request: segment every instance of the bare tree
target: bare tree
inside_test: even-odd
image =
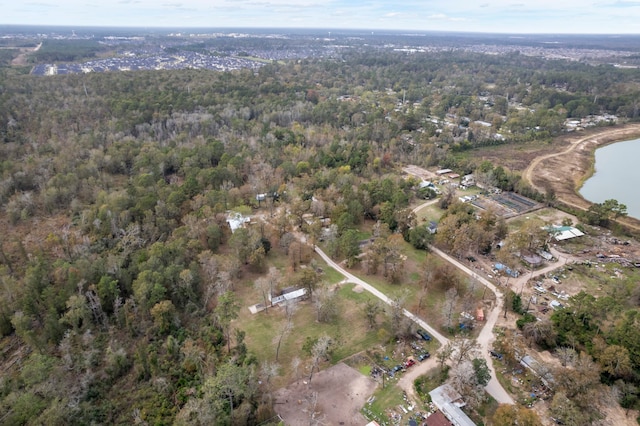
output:
[[[443,187],[443,192],[439,202],[439,207],[446,210],[453,203],[455,199],[456,189],[452,184],[448,184]]]
[[[280,366],[276,362],[274,363],[267,361],[262,364],[260,372],[261,376],[265,383],[268,389],[270,386],[270,382],[272,378],[278,375],[279,370]]]
[[[272,289],[267,278],[268,277],[258,277],[254,282],[254,287],[261,295],[263,300],[263,304],[265,313],[268,313],[269,304],[268,299],[269,301],[269,296],[272,296]]]
[[[445,299],[442,310],[444,319],[445,320],[444,324],[446,328],[451,328],[453,324],[453,314],[457,303],[458,297],[458,290],[454,287],[447,289],[445,295]]]
[[[309,377],[308,381],[311,382],[314,370],[319,369],[319,364],[322,360],[327,358],[332,341],[332,340],[328,335],[324,334],[325,335],[320,336],[314,345],[311,352],[312,354],[312,363]]]
[[[409,295],[406,291],[398,295],[397,295],[392,299],[387,308],[387,314],[391,323],[392,332],[395,337],[400,337],[411,334],[411,329],[414,323],[404,315],[406,301]]]
[[[277,288],[282,276],[276,267],[270,267],[267,275],[263,277],[259,277],[254,283],[254,287],[260,292],[263,298],[263,303],[265,307],[265,312],[267,312],[269,305],[268,298],[273,295],[274,289]]]
[[[106,330],[108,325],[106,316],[102,307],[100,300],[98,296],[94,290],[93,286],[85,293],[86,297],[88,306],[93,315],[95,323],[99,325]]]
[[[463,396],[468,404],[475,407],[479,406],[485,399],[485,395],[484,386],[478,382],[476,373],[470,360],[468,359],[452,368],[450,375],[451,385]]]
[[[278,332],[274,337],[274,342],[276,346],[276,355],[275,360],[278,361],[281,344],[284,339],[293,329],[293,314],[297,311],[298,307],[297,302],[289,300],[284,303],[285,311],[285,321],[281,325]]]
[[[450,358],[453,353],[454,349],[452,342],[449,342],[439,350],[436,354],[436,358],[438,362],[442,371],[444,369],[444,365]]]
[[[544,320],[542,321],[534,321],[525,324],[523,328],[523,334],[529,341],[531,347],[531,342],[535,342],[537,344],[545,346],[554,346],[556,338],[556,333],[554,329],[553,324],[550,320]]]
[[[459,365],[462,361],[467,360],[477,357],[479,352],[480,346],[476,341],[470,339],[462,338],[456,338],[453,342],[453,360],[455,365]]]
[[[567,367],[567,365],[572,365],[575,360],[577,356],[577,352],[572,348],[564,346],[557,349],[556,353],[560,359],[563,367]]]
[[[293,371],[296,380],[299,380],[299,368],[301,364],[301,360],[298,356],[294,356],[291,361],[291,367]]]
[[[308,414],[309,426],[325,425],[326,415],[319,411],[318,410],[318,392],[311,392],[313,393],[306,398],[307,407],[303,410]]]
[[[476,171],[474,174],[476,185],[480,188],[484,189],[484,191],[488,191],[488,190],[496,185],[496,180],[494,175],[492,171],[480,172]]]
[[[335,321],[339,314],[338,298],[336,293],[325,287],[316,290],[314,298],[314,303],[316,310],[316,321],[323,323],[330,323]]]
[[[217,258],[210,250],[205,250],[198,255],[198,260],[202,272],[203,284],[204,288],[203,292],[204,296],[204,306],[207,306],[212,299],[218,294],[217,282],[217,278],[219,270],[219,263]]]

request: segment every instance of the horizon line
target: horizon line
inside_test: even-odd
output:
[[[145,25],[143,26],[115,25],[82,25],[60,24],[34,24],[0,23],[0,27],[22,27],[45,28],[67,28],[71,29],[80,28],[122,29],[169,30],[229,30],[233,29],[240,30],[285,30],[330,31],[357,31],[370,32],[373,36],[377,32],[394,32],[403,34],[412,33],[470,34],[499,35],[540,36],[609,36],[613,37],[628,36],[640,36],[640,32],[632,33],[614,33],[604,32],[600,33],[572,32],[518,32],[496,31],[478,31],[444,30],[408,29],[400,29],[384,28],[380,29],[368,28],[328,27],[299,27],[289,26],[281,27],[275,26],[271,27],[267,26],[184,26]]]

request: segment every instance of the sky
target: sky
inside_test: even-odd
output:
[[[535,33],[640,34],[640,0],[417,0],[166,0],[0,0],[0,24],[28,25],[101,26],[136,27],[221,28],[255,27],[266,28],[340,28],[345,29],[492,32],[505,33]]]

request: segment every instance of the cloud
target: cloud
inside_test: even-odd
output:
[[[628,0],[618,0],[618,1],[604,5],[606,6],[616,8],[625,8],[640,7],[640,1]]]
[[[451,17],[447,15],[442,13],[437,13],[439,14],[433,14],[427,17],[428,19],[439,20],[455,22],[469,21],[468,20],[467,18],[459,17]]]
[[[236,3],[242,3],[250,6],[265,7],[288,7],[295,8],[306,7],[304,8],[313,7],[327,7],[329,2],[324,2],[316,0],[302,0],[298,1],[290,0],[268,0],[264,1],[248,0],[241,0]],[[230,3],[234,3],[236,2],[228,2]]]
[[[393,29],[503,32],[565,32],[640,33],[640,0],[538,0],[534,1],[520,0],[383,0],[159,0],[44,0],[4,1],[0,24],[135,26],[150,26],[221,27],[258,26],[285,27],[300,26],[319,28],[325,27],[375,30]]]
[[[37,7],[42,8],[40,7],[49,8],[55,8],[59,7],[59,5],[50,3],[34,2],[28,2],[23,4],[26,6],[30,6]]]

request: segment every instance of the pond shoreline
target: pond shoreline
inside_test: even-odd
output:
[[[557,139],[559,145],[564,146],[564,150],[545,155],[535,158],[523,173],[523,178],[539,191],[544,193],[548,188],[555,192],[556,200],[572,209],[587,210],[593,203],[585,199],[579,192],[585,181],[592,176],[595,170],[595,150],[600,147],[619,142],[640,138],[640,124],[633,123],[612,127],[595,129],[563,136]],[[619,220],[621,224],[636,231],[640,231],[640,220],[630,217],[626,217]]]

